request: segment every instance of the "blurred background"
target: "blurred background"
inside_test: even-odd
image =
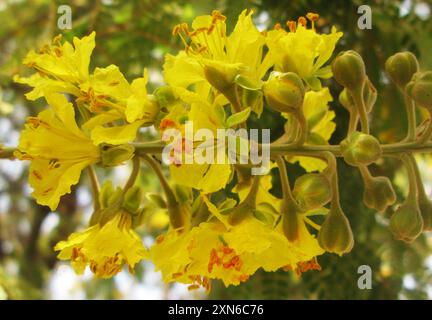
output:
[[[254,9],[256,23],[259,29],[271,28],[276,23],[294,20],[310,11],[319,13],[321,17],[318,26],[319,32],[328,32],[332,24],[345,33],[335,52],[352,48],[362,54],[366,64],[368,75],[379,91],[379,97],[373,114],[372,131],[383,142],[393,142],[403,137],[406,131],[406,120],[402,97],[382,72],[387,57],[398,51],[410,50],[418,56],[422,70],[432,69],[432,5],[430,1],[403,0],[352,1],[342,0],[262,0],[210,1],[156,0],[34,1],[0,0],[0,144],[16,147],[25,117],[36,113],[44,107],[43,99],[33,102],[26,101],[24,95],[29,89],[12,82],[13,74],[27,72],[20,62],[27,52],[50,42],[53,36],[62,33],[67,40],[96,31],[96,48],[93,54],[92,67],[117,64],[129,80],[141,75],[143,67],[149,68],[151,88],[163,83],[161,72],[164,54],[176,52],[183,47],[171,34],[172,26],[184,21],[189,22],[197,15],[206,14],[217,8],[227,17],[228,28],[232,28],[239,13],[246,8]],[[177,284],[165,285],[151,263],[141,263],[134,276],[124,271],[111,280],[95,280],[89,272],[82,276],[76,276],[68,264],[57,261],[53,249],[55,243],[66,238],[73,231],[85,228],[91,211],[91,196],[86,175],[70,195],[64,196],[57,211],[51,213],[48,208],[39,206],[29,197],[31,191],[27,183],[27,165],[18,161],[0,160],[0,299],[148,299],[207,298],[202,291],[188,291],[186,286]],[[362,181],[358,172],[339,161],[339,173],[343,205],[353,228],[356,243],[352,252],[343,257],[327,254],[318,259],[324,271],[310,271],[299,277],[287,272],[264,273],[259,271],[246,284],[226,289],[219,283],[214,283],[210,298],[299,299],[432,299],[432,236],[423,235],[410,245],[394,240],[387,227],[389,212],[381,216],[362,205]],[[373,174],[384,174],[394,179],[400,200],[405,193],[407,183],[404,171],[398,162],[387,161],[381,165],[372,168]],[[167,225],[163,211],[149,210],[146,226],[139,230],[148,246]],[[348,122],[348,114],[335,99],[330,106],[336,112],[337,130],[330,141],[337,144],[344,137]],[[373,273],[373,290],[360,290],[357,285],[358,275],[357,270],[360,265],[370,265]],[[72,8],[72,30],[59,30],[57,26],[58,6],[66,4]],[[357,25],[359,5],[368,4],[372,10],[372,30],[360,30]],[[428,193],[432,196],[432,156],[423,156],[418,158]],[[271,113],[264,113],[256,126],[272,129],[272,137],[283,131],[283,122],[274,121]],[[130,170],[124,165],[109,172],[105,170],[97,171],[100,178],[110,177],[117,183],[123,183]],[[140,182],[145,191],[160,190],[152,172],[142,169]],[[335,98],[342,89],[332,81],[326,82]],[[297,166],[292,164],[293,179],[304,172]],[[275,183],[273,193],[280,194],[280,187]],[[152,131],[142,131],[142,136],[152,135]]]

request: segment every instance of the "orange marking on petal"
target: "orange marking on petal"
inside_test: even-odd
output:
[[[42,180],[43,177],[42,176],[38,171],[34,170],[33,169],[32,174],[36,179],[41,180]]]

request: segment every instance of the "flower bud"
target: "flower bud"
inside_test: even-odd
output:
[[[423,222],[423,231],[432,231],[432,203],[430,199],[424,194],[420,194],[418,199],[420,212],[422,216]]]
[[[242,202],[237,206],[233,208],[228,211],[229,213],[228,220],[229,224],[233,225],[233,226],[237,225],[254,212],[254,208],[250,206],[248,202]]]
[[[320,230],[318,234],[318,241],[321,247],[328,252],[335,253],[341,255],[350,252],[354,244],[353,234],[351,229],[350,224],[344,213],[338,205],[332,207],[322,225]]]
[[[183,230],[189,223],[190,212],[190,208],[186,203],[180,204],[176,202],[170,203],[172,202],[168,202],[167,207],[169,215],[169,218],[171,226],[175,229]]]
[[[322,207],[328,203],[331,199],[331,188],[328,179],[324,175],[320,174],[306,174],[296,179],[293,191],[293,195],[296,200],[300,210],[304,211],[308,211]]]
[[[294,202],[284,200],[281,205],[282,221],[282,225],[284,234],[289,241],[293,242],[297,240],[299,236],[299,229],[297,216],[297,212],[298,208]]]
[[[396,239],[401,240],[407,242],[411,242],[415,240],[421,233],[423,228],[423,222],[421,214],[418,205],[407,202],[405,202],[394,212],[390,219],[390,230],[394,235]]]
[[[374,137],[370,135],[358,132],[353,132],[349,137],[343,140],[340,144],[340,148],[345,161],[349,164],[353,166],[368,165],[376,161],[381,157],[382,153],[381,147],[379,141]]]
[[[365,181],[365,188],[363,196],[363,201],[367,207],[382,212],[390,205],[394,204],[396,200],[396,195],[394,190],[390,181],[387,177],[380,176],[378,177],[372,177],[366,180]]]
[[[340,52],[333,61],[332,65],[332,69],[334,77],[338,83],[349,90],[354,90],[358,89],[362,87],[366,79],[366,75],[365,66],[362,57],[356,52],[352,50]]]
[[[414,74],[419,70],[419,65],[415,55],[410,52],[398,52],[387,59],[385,63],[385,68],[387,73],[392,81],[398,86],[403,89],[411,79]]]
[[[430,111],[432,111],[432,71],[427,71],[425,72],[420,72],[416,73],[406,87],[406,91],[409,96],[421,107],[428,109]]]
[[[231,64],[208,60],[209,61],[205,61],[204,74],[207,80],[211,85],[222,93],[223,93],[230,87],[234,84],[236,76],[240,73],[240,68],[239,64]]]
[[[136,214],[138,213],[138,210],[141,203],[142,195],[142,189],[138,186],[133,186],[126,192],[122,207],[128,211],[129,213]]]
[[[267,81],[263,86],[264,95],[269,106],[272,109],[279,112],[285,112],[289,113],[298,111],[302,106],[305,93],[305,89],[302,81],[297,74],[290,72],[286,73],[272,72],[272,73]]]
[[[119,165],[126,161],[131,159],[134,155],[135,149],[132,145],[127,144],[119,145],[115,145],[101,144],[100,151],[101,149],[101,160],[100,164],[104,167],[110,167]]]

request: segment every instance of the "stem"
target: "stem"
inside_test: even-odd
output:
[[[300,129],[300,134],[295,141],[295,144],[300,145],[304,145],[307,139],[308,133],[308,124],[306,119],[302,110],[294,114],[295,117],[299,125]]]
[[[415,106],[413,100],[409,97],[405,91],[404,92],[404,98],[405,106],[407,114],[408,122],[408,130],[406,140],[410,141],[414,141],[416,137],[416,121]]]
[[[417,196],[418,192],[416,174],[409,155],[404,153],[401,157],[401,158],[406,168],[408,174],[409,184],[409,189],[408,194],[406,200],[406,202],[411,204],[413,205],[417,205]]]
[[[421,175],[417,162],[412,154],[408,154],[409,160],[411,163],[412,168],[414,172],[414,176],[416,181],[418,196],[421,197],[428,198],[426,193],[424,187],[422,180]]]
[[[332,207],[340,207],[340,200],[338,183],[337,164],[336,159],[334,155],[330,153],[326,153],[325,156],[327,160],[328,164],[327,170],[330,174],[329,179],[330,177],[330,184],[332,192]]]
[[[284,199],[291,202],[295,203],[294,197],[293,197],[289,183],[288,176],[284,159],[280,156],[276,157],[276,162],[279,169],[281,185]]]
[[[367,166],[358,166],[359,170],[365,183],[365,184],[369,181],[370,181],[372,177]]]
[[[94,211],[96,211],[100,209],[99,196],[100,190],[100,186],[97,175],[93,166],[91,165],[87,168],[91,184],[93,195],[93,203]]]
[[[365,83],[360,87],[361,88],[351,92],[351,95],[353,98],[355,105],[360,117],[361,126],[362,128],[362,132],[366,134],[369,134],[369,122],[367,116],[366,107],[364,101],[363,94],[363,90]]]
[[[15,159],[14,152],[17,151],[17,148],[11,147],[1,147],[0,145],[0,159],[8,159],[13,160]]]
[[[167,199],[168,204],[175,204],[177,201],[174,193],[168,183],[162,171],[162,169],[159,163],[150,156],[146,154],[141,155],[141,156],[152,169],[154,171],[158,178],[160,182],[162,189],[163,189]]]
[[[128,180],[125,185],[123,189],[123,195],[134,185],[139,173],[140,169],[140,160],[138,156],[134,156],[133,161],[133,166],[132,171]]]
[[[351,111],[350,114],[349,120],[349,124],[347,136],[349,136],[352,132],[356,131],[358,123],[358,112],[356,111]]]
[[[247,196],[244,201],[245,203],[247,202],[251,207],[256,208],[256,199],[259,189],[260,181],[260,177],[262,176],[257,175],[255,176],[254,176],[251,187]]]

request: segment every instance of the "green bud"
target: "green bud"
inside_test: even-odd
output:
[[[423,221],[418,205],[415,203],[405,202],[394,212],[390,219],[390,230],[394,235],[396,239],[401,240],[407,242],[411,242],[415,240],[421,233],[423,228]]]
[[[127,190],[122,206],[122,207],[132,214],[137,213],[141,203],[142,195],[142,191],[140,187],[138,186],[134,186]]]
[[[183,230],[184,228],[188,226],[189,222],[190,212],[190,208],[187,204],[187,203],[180,204],[176,202],[172,202],[174,203],[168,203],[167,206],[171,226],[175,229],[179,229]]]
[[[387,177],[380,176],[378,177],[371,177],[365,181],[365,188],[363,196],[363,201],[368,208],[375,209],[380,212],[382,212],[389,206],[395,203],[396,199],[396,195],[394,190],[390,181]]]
[[[146,193],[146,198],[147,198],[157,206],[157,207],[165,209],[167,206],[165,199],[159,194],[155,193],[148,193],[147,195]]]
[[[420,193],[419,196],[418,202],[423,221],[423,231],[432,231],[432,203],[430,199],[424,194]]]
[[[302,108],[305,91],[303,83],[300,77],[295,73],[290,72],[286,73],[272,72],[269,78],[263,86],[263,92],[269,107],[276,111],[289,113],[296,112]]]
[[[424,72],[420,72],[416,73],[406,87],[406,91],[409,96],[421,107],[425,108],[432,112],[432,71],[428,71]]]
[[[247,202],[241,202],[239,205],[229,210],[228,211],[229,216],[228,217],[228,223],[234,226],[237,225],[245,219],[245,218],[254,213],[255,209]]]
[[[332,69],[334,77],[338,83],[349,90],[353,90],[353,91],[362,87],[366,79],[366,75],[365,66],[362,57],[356,52],[352,50],[348,50],[350,51],[345,51],[338,54],[332,63]]]
[[[328,213],[326,218],[321,227],[318,234],[318,241],[321,247],[328,252],[335,253],[341,255],[350,252],[353,247],[354,243],[353,234],[348,220],[345,215],[341,210],[340,206],[333,206]]]
[[[176,100],[175,94],[170,86],[163,86],[158,88],[153,92],[153,94],[155,99],[158,104],[161,108],[167,108],[175,102]]]
[[[331,199],[331,193],[332,195],[330,184],[327,178],[323,175],[314,173],[315,174],[307,174],[303,175],[296,180],[293,191],[293,195],[301,211],[308,211],[322,207],[328,203]]]
[[[343,140],[340,144],[340,148],[345,161],[349,164],[353,166],[368,165],[376,161],[381,157],[382,153],[381,146],[378,140],[374,137],[370,135],[358,132],[353,132],[349,137]]]
[[[401,88],[404,88],[411,79],[414,74],[419,70],[419,65],[417,59],[413,53],[409,52],[398,52],[387,59],[385,63],[385,67],[386,71],[390,78],[395,84]]]
[[[204,74],[207,80],[212,86],[218,90],[223,93],[230,87],[235,83],[235,78],[240,72],[240,64],[231,64],[215,61],[209,61],[211,60],[205,62],[204,70]]]
[[[297,240],[299,236],[299,228],[297,215],[298,211],[297,205],[293,202],[284,200],[281,205],[282,223],[283,231],[286,237],[289,241],[293,242]]]
[[[131,159],[134,155],[135,149],[132,145],[128,144],[119,145],[115,145],[101,144],[100,147],[101,156],[101,160],[100,164],[104,167],[110,167],[119,165],[126,161]]]

